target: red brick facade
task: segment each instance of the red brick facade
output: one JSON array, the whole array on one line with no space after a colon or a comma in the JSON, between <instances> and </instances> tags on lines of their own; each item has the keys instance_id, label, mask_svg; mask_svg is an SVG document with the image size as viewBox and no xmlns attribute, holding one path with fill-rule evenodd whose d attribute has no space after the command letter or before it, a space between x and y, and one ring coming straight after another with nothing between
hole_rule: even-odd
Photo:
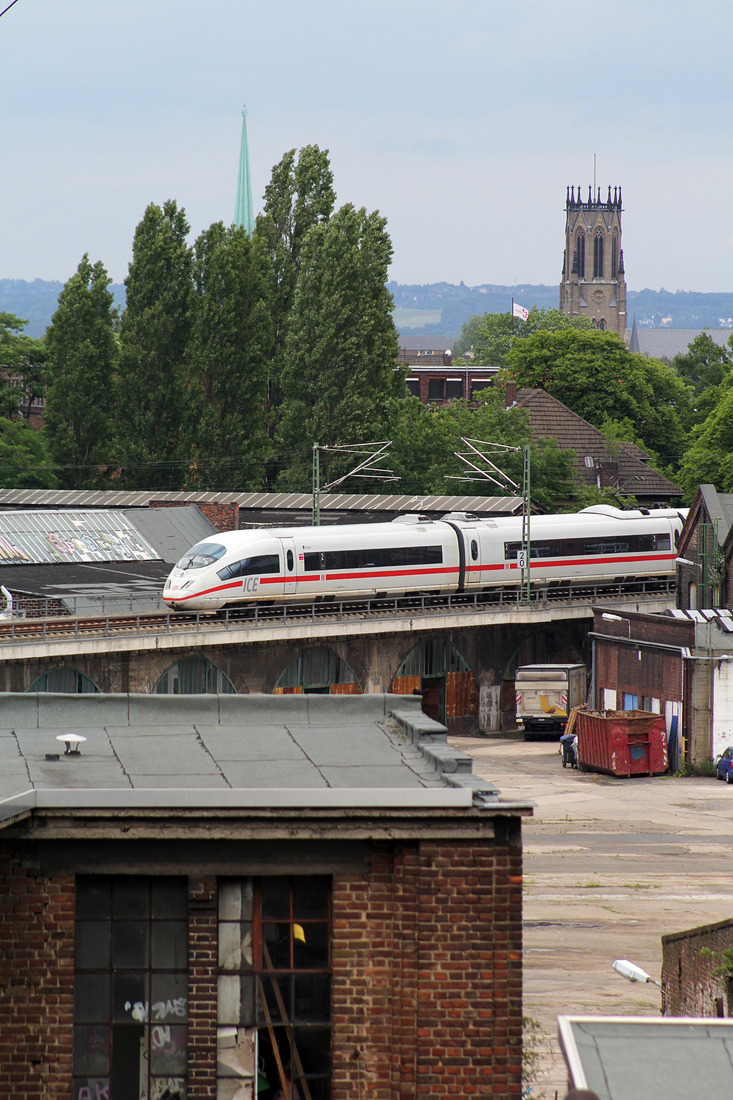
<instances>
[{"instance_id":1,"label":"red brick facade","mask_svg":"<svg viewBox=\"0 0 733 1100\"><path fill-rule=\"evenodd\" d=\"M722 980L713 972L721 966L721 954L725 949L733 950L733 921L728 920L662 937L663 958L662 971L662 1014L671 1016L716 1017L733 1016L733 982Z\"/></svg>"},{"instance_id":2,"label":"red brick facade","mask_svg":"<svg viewBox=\"0 0 733 1100\"><path fill-rule=\"evenodd\" d=\"M12 1100L69 1100L71 1089L73 1026L74 940L74 879L67 877L46 880L33 865L33 859L14 858L4 846L0 850L0 1096Z\"/></svg>"},{"instance_id":3,"label":"red brick facade","mask_svg":"<svg viewBox=\"0 0 733 1100\"><path fill-rule=\"evenodd\" d=\"M239 525L239 504L234 502L200 501L194 494L190 501L184 500L179 501L151 500L148 506L152 508L164 508L185 507L192 503L196 505L205 517L221 532L237 530Z\"/></svg>"},{"instance_id":4,"label":"red brick facade","mask_svg":"<svg viewBox=\"0 0 733 1100\"><path fill-rule=\"evenodd\" d=\"M490 1097L495 1100L518 1100L521 1094L521 847L518 818L494 817L495 839L476 830L475 840L374 842L365 873L337 869L332 876L332 1100L391 1100L401 1098ZM0 1096L21 1100L67 1100L71 1097L74 961L74 879L68 875L45 877L30 860L19 861L8 844L0 848ZM216 1088L216 1047L217 879L209 875L189 877L189 1017L188 1100L213 1100Z\"/></svg>"}]
</instances>

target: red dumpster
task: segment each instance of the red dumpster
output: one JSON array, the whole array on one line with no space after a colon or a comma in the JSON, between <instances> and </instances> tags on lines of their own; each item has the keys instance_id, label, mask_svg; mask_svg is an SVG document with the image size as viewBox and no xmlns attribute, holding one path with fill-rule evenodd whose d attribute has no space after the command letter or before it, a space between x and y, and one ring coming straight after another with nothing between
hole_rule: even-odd
<instances>
[{"instance_id":1,"label":"red dumpster","mask_svg":"<svg viewBox=\"0 0 733 1100\"><path fill-rule=\"evenodd\" d=\"M577 712L576 722L578 766L583 769L608 773L622 777L637 775L658 775L668 771L667 741L665 720L662 715L639 710L594 712L582 709Z\"/></svg>"}]
</instances>

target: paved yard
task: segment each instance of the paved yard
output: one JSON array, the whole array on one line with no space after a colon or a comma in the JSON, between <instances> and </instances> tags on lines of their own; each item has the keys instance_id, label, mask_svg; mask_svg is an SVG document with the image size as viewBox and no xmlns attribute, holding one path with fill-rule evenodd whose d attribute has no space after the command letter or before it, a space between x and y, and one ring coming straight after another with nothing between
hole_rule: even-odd
<instances>
[{"instance_id":1,"label":"paved yard","mask_svg":"<svg viewBox=\"0 0 733 1100\"><path fill-rule=\"evenodd\" d=\"M661 935L733 917L733 788L714 779L668 777L621 779L563 768L556 744L508 739L455 738L454 743L474 758L474 771L495 781L504 797L530 799L536 804L535 817L524 822L524 972L525 1012L541 1026L541 1072L531 1095L552 1100L565 1095L565 1068L557 1040L557 1014L656 1015L660 1010L660 990L653 985L629 984L610 968L615 957L629 958L658 980L661 973Z\"/></svg>"}]
</instances>

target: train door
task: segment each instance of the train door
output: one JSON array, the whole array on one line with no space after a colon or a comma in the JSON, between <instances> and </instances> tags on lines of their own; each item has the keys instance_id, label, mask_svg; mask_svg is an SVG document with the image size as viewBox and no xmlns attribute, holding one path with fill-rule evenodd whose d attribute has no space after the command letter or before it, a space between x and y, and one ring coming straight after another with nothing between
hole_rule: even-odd
<instances>
[{"instance_id":1,"label":"train door","mask_svg":"<svg viewBox=\"0 0 733 1100\"><path fill-rule=\"evenodd\" d=\"M283 551L284 563L283 561L284 595L289 596L295 595L296 591L296 571L297 557L295 543L292 538L283 537L281 540Z\"/></svg>"},{"instance_id":2,"label":"train door","mask_svg":"<svg viewBox=\"0 0 733 1100\"><path fill-rule=\"evenodd\" d=\"M464 587L469 588L479 587L482 583L481 560L481 548L477 530L472 528L463 528L465 551L465 576Z\"/></svg>"}]
</instances>

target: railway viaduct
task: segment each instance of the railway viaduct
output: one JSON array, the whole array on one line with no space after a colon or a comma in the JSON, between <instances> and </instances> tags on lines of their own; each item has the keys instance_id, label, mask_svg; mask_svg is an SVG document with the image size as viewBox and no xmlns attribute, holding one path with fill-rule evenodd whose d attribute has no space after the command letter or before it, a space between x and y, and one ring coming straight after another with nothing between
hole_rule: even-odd
<instances>
[{"instance_id":1,"label":"railway viaduct","mask_svg":"<svg viewBox=\"0 0 733 1100\"><path fill-rule=\"evenodd\" d=\"M5 635L0 645L0 691L90 691L135 693L219 691L279 693L324 692L346 694L383 692L422 693L426 711L454 728L493 730L513 727L514 692L513 681L516 665L538 661L583 661L590 668L589 631L592 627L594 599L527 608L437 607L352 616L294 616L243 622L235 619L224 622L205 616L190 621L172 616L152 628L144 622L121 625L112 619L101 628L91 629L81 621L70 620L65 634L40 636ZM674 595L603 599L603 607L658 612L674 606Z\"/></svg>"}]
</instances>

